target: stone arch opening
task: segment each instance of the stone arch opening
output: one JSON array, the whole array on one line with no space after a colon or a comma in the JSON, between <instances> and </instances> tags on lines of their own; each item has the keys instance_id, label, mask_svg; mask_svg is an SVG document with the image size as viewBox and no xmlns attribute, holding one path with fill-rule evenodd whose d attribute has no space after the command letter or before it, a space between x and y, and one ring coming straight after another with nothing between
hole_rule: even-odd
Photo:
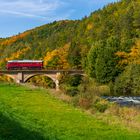
<instances>
[{"instance_id":1,"label":"stone arch opening","mask_svg":"<svg viewBox=\"0 0 140 140\"><path fill-rule=\"evenodd\" d=\"M11 75L7 74L0 74L0 81L15 82L16 81L15 77Z\"/></svg>"},{"instance_id":2,"label":"stone arch opening","mask_svg":"<svg viewBox=\"0 0 140 140\"><path fill-rule=\"evenodd\" d=\"M38 85L48 88L56 88L57 86L57 80L55 79L56 78L46 74L31 74L33 75L29 75L24 78L24 83L29 82L33 83L34 85Z\"/></svg>"},{"instance_id":3,"label":"stone arch opening","mask_svg":"<svg viewBox=\"0 0 140 140\"><path fill-rule=\"evenodd\" d=\"M71 82L74 82L73 85L76 86L80 85L84 76L83 74L76 73L74 74L70 74L69 76L71 80Z\"/></svg>"},{"instance_id":4,"label":"stone arch opening","mask_svg":"<svg viewBox=\"0 0 140 140\"><path fill-rule=\"evenodd\" d=\"M84 77L84 75L80 73L64 73L61 75L60 82L60 89L66 94L71 96L75 96L75 95L79 94L79 86L81 85L83 77Z\"/></svg>"},{"instance_id":5,"label":"stone arch opening","mask_svg":"<svg viewBox=\"0 0 140 140\"><path fill-rule=\"evenodd\" d=\"M62 73L60 77L60 85L62 85L63 83L67 83L70 82L70 83L73 82L73 79L75 81L76 80L78 82L78 80L81 81L83 78L86 77L86 74L83 74L83 73ZM76 79L77 79L77 80ZM79 83L80 84L80 83ZM78 85L78 84L77 84ZM75 86L76 86L76 85Z\"/></svg>"}]
</instances>

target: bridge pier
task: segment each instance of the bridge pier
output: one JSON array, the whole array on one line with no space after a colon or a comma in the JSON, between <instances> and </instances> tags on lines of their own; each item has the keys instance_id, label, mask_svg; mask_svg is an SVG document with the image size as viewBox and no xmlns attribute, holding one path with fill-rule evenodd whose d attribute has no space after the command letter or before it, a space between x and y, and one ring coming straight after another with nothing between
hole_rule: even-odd
<instances>
[{"instance_id":1,"label":"bridge pier","mask_svg":"<svg viewBox=\"0 0 140 140\"><path fill-rule=\"evenodd\" d=\"M17 83L24 83L24 76L22 72L19 72L17 75Z\"/></svg>"},{"instance_id":2,"label":"bridge pier","mask_svg":"<svg viewBox=\"0 0 140 140\"><path fill-rule=\"evenodd\" d=\"M56 79L55 82L56 87L56 91L59 91L60 89L59 80Z\"/></svg>"},{"instance_id":3,"label":"bridge pier","mask_svg":"<svg viewBox=\"0 0 140 140\"><path fill-rule=\"evenodd\" d=\"M21 81L17 79L16 82L17 84L22 83Z\"/></svg>"}]
</instances>

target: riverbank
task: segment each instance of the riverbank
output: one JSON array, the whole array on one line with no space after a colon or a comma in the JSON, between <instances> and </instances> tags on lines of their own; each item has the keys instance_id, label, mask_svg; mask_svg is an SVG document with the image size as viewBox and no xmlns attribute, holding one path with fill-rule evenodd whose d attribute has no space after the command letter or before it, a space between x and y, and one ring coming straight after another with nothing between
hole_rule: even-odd
<instances>
[{"instance_id":1,"label":"riverbank","mask_svg":"<svg viewBox=\"0 0 140 140\"><path fill-rule=\"evenodd\" d=\"M5 140L20 140L18 139L25 140L54 140L58 139L63 140L79 140L106 139L110 140L117 139L119 140L124 139L139 139L140 133L132 129L127 128L126 126L113 124L109 124L105 121L96 117L96 115L89 115L85 113L80 109L78 109L59 100L50 95L47 90L38 88L31 88L23 86L10 84L0 84L0 124L0 128L1 132L0 135L0 139Z\"/></svg>"}]
</instances>

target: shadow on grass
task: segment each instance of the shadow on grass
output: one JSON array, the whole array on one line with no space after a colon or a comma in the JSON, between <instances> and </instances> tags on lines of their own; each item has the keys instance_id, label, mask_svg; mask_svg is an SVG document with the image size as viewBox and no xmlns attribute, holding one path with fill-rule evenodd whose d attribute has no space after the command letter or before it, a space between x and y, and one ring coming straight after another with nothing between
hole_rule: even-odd
<instances>
[{"instance_id":1,"label":"shadow on grass","mask_svg":"<svg viewBox=\"0 0 140 140\"><path fill-rule=\"evenodd\" d=\"M33 131L27 130L29 129L24 128L18 123L12 120L11 120L3 115L1 113L0 116L0 140L46 140L50 139L48 138L49 139L45 138L38 133Z\"/></svg>"}]
</instances>

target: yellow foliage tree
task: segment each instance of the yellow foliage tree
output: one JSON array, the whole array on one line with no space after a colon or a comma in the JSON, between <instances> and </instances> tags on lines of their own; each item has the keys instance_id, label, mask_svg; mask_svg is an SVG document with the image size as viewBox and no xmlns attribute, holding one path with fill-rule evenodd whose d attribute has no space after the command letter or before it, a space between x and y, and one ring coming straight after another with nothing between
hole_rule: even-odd
<instances>
[{"instance_id":1,"label":"yellow foliage tree","mask_svg":"<svg viewBox=\"0 0 140 140\"><path fill-rule=\"evenodd\" d=\"M93 23L89 23L87 26L87 30L89 30L93 29Z\"/></svg>"},{"instance_id":2,"label":"yellow foliage tree","mask_svg":"<svg viewBox=\"0 0 140 140\"><path fill-rule=\"evenodd\" d=\"M68 53L70 45L70 43L65 44L63 47L62 47L54 50L50 52L47 52L46 56L44 58L44 66L47 66L50 61L51 61L56 57L60 58L59 59L57 63L57 68L68 69L70 66L67 60Z\"/></svg>"}]
</instances>

